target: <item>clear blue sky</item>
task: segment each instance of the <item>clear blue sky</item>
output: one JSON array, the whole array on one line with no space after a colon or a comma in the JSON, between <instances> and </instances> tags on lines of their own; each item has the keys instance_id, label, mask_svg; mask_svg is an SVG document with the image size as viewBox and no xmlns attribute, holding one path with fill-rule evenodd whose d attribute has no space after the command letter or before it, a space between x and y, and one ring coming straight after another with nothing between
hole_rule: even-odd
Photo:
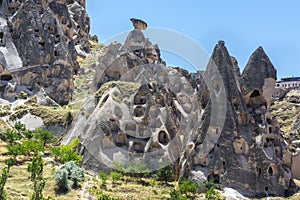
<instances>
[{"instance_id":1,"label":"clear blue sky","mask_svg":"<svg viewBox=\"0 0 300 200\"><path fill-rule=\"evenodd\" d=\"M230 54L238 60L241 72L251 54L258 46L262 46L265 50L278 72L278 78L289 76L300 76L300 0L253 0L249 1L233 0L220 1L214 0L207 1L201 0L189 0L185 1L173 0L153 0L149 1L135 0L121 1L123 0L86 0L87 8L88 13L91 19L91 34L97 34L100 42L104 41L116 34L133 29L129 19L133 17L142 19L147 22L148 27L159 27L174 30L183 34L191 38L201 45L210 55L216 43L220 40L224 40ZM162 57L167 63L167 65L184 67L189 68L188 63L169 54L163 52Z\"/></svg>"}]
</instances>

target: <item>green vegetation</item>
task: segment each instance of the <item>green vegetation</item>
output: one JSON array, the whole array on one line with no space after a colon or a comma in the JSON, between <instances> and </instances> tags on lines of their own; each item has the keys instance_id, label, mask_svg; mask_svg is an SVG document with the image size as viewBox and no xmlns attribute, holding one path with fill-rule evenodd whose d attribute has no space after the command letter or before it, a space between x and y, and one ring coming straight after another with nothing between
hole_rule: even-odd
<instances>
[{"instance_id":1,"label":"green vegetation","mask_svg":"<svg viewBox=\"0 0 300 200\"><path fill-rule=\"evenodd\" d=\"M56 141L54 136L53 132L46 130L40 129L42 128L37 128L33 133L33 137L38 140L42 142L43 146L45 146L47 144L52 143Z\"/></svg>"},{"instance_id":2,"label":"green vegetation","mask_svg":"<svg viewBox=\"0 0 300 200\"><path fill-rule=\"evenodd\" d=\"M5 200L7 198L7 194L5 190L4 191L4 187L7 181L9 173L9 168L6 167L2 169L2 171L0 179L0 200Z\"/></svg>"},{"instance_id":3,"label":"green vegetation","mask_svg":"<svg viewBox=\"0 0 300 200\"><path fill-rule=\"evenodd\" d=\"M43 193L42 193L44 189L46 181L45 180L43 177L43 162L42 158L40 154L35 154L32 161L33 162L28 165L28 172L32 173L31 174L30 178L33 183L33 193L31 197L31 200L44 200Z\"/></svg>"},{"instance_id":4,"label":"green vegetation","mask_svg":"<svg viewBox=\"0 0 300 200\"><path fill-rule=\"evenodd\" d=\"M112 171L110 172L110 176L112 179L113 183L117 183L115 182L121 179L123 175L120 173L116 171Z\"/></svg>"},{"instance_id":5,"label":"green vegetation","mask_svg":"<svg viewBox=\"0 0 300 200\"><path fill-rule=\"evenodd\" d=\"M57 190L56 192L59 193L65 193L69 191L70 189L70 185L68 179L68 171L66 169L62 168L62 169L55 170L54 174L54 178L56 182Z\"/></svg>"},{"instance_id":6,"label":"green vegetation","mask_svg":"<svg viewBox=\"0 0 300 200\"><path fill-rule=\"evenodd\" d=\"M50 151L55 158L55 160L61 162L61 163L65 163L71 161L75 161L78 163L80 162L82 158L81 157L75 150L75 149L79 143L79 138L75 138L69 143L71 144L63 145L62 144L59 146L50 148Z\"/></svg>"},{"instance_id":7,"label":"green vegetation","mask_svg":"<svg viewBox=\"0 0 300 200\"><path fill-rule=\"evenodd\" d=\"M173 166L168 163L162 163L159 168L159 169L156 174L158 177L163 179L166 185L168 183L169 179L173 177L174 175L174 171Z\"/></svg>"},{"instance_id":8,"label":"green vegetation","mask_svg":"<svg viewBox=\"0 0 300 200\"><path fill-rule=\"evenodd\" d=\"M75 161L71 161L67 163L66 163L55 170L54 174L54 178L56 182L57 189L57 193L63 193L67 192L71 189L70 185L69 180L73 182L72 187L72 188L76 188L75 189L79 187L79 182L82 182L84 179L84 170L79 167L78 166Z\"/></svg>"},{"instance_id":9,"label":"green vegetation","mask_svg":"<svg viewBox=\"0 0 300 200\"><path fill-rule=\"evenodd\" d=\"M203 184L207 189L205 193L205 198L209 200L220 200L223 198L221 198L219 193L216 189L220 190L221 188L222 187L218 184L216 184L210 181L206 181L208 182L204 182L204 184Z\"/></svg>"},{"instance_id":10,"label":"green vegetation","mask_svg":"<svg viewBox=\"0 0 300 200\"><path fill-rule=\"evenodd\" d=\"M122 96L114 96L112 97L115 101L120 102L123 100L136 92L139 86L139 83L129 82L114 81L110 81L103 84L98 91L94 94L95 98L100 99L106 91L110 90L112 88L117 87L120 91Z\"/></svg>"},{"instance_id":11,"label":"green vegetation","mask_svg":"<svg viewBox=\"0 0 300 200\"><path fill-rule=\"evenodd\" d=\"M99 174L99 176L101 180L103 185L106 185L107 183L107 178L108 178L106 173L101 171Z\"/></svg>"}]
</instances>

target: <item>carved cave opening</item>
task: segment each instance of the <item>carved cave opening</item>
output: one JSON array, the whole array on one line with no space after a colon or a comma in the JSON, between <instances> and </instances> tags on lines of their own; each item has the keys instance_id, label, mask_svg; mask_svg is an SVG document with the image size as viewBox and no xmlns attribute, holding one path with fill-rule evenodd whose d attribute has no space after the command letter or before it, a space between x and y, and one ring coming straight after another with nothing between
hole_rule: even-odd
<instances>
[{"instance_id":1,"label":"carved cave opening","mask_svg":"<svg viewBox=\"0 0 300 200\"><path fill-rule=\"evenodd\" d=\"M59 56L59 54L58 50L54 50L54 56Z\"/></svg>"},{"instance_id":2,"label":"carved cave opening","mask_svg":"<svg viewBox=\"0 0 300 200\"><path fill-rule=\"evenodd\" d=\"M268 192L269 191L269 187L267 186L265 186L265 192Z\"/></svg>"},{"instance_id":3,"label":"carved cave opening","mask_svg":"<svg viewBox=\"0 0 300 200\"><path fill-rule=\"evenodd\" d=\"M208 177L208 181L210 181L216 184L220 184L220 175L216 174L210 174Z\"/></svg>"},{"instance_id":4,"label":"carved cave opening","mask_svg":"<svg viewBox=\"0 0 300 200\"><path fill-rule=\"evenodd\" d=\"M143 145L140 143L135 142L133 145L133 151L137 153L143 153L144 151Z\"/></svg>"},{"instance_id":5,"label":"carved cave opening","mask_svg":"<svg viewBox=\"0 0 300 200\"><path fill-rule=\"evenodd\" d=\"M164 131L160 131L158 135L159 144L160 143L164 145L168 144L169 142L169 138L166 132Z\"/></svg>"},{"instance_id":6,"label":"carved cave opening","mask_svg":"<svg viewBox=\"0 0 300 200\"><path fill-rule=\"evenodd\" d=\"M140 94L136 94L134 98L134 105L142 105L146 104L146 93L138 93Z\"/></svg>"},{"instance_id":7,"label":"carved cave opening","mask_svg":"<svg viewBox=\"0 0 300 200\"><path fill-rule=\"evenodd\" d=\"M0 76L0 80L3 81L9 81L13 79L12 75L10 74L1 74Z\"/></svg>"},{"instance_id":8,"label":"carved cave opening","mask_svg":"<svg viewBox=\"0 0 300 200\"><path fill-rule=\"evenodd\" d=\"M255 90L251 93L250 98L256 97L259 97L260 96L260 92L257 90Z\"/></svg>"},{"instance_id":9,"label":"carved cave opening","mask_svg":"<svg viewBox=\"0 0 300 200\"><path fill-rule=\"evenodd\" d=\"M266 120L269 125L272 125L272 119L268 118Z\"/></svg>"},{"instance_id":10,"label":"carved cave opening","mask_svg":"<svg viewBox=\"0 0 300 200\"><path fill-rule=\"evenodd\" d=\"M142 117L144 114L144 108L141 106L136 106L136 108L134 110L134 116L137 117Z\"/></svg>"},{"instance_id":11,"label":"carved cave opening","mask_svg":"<svg viewBox=\"0 0 300 200\"><path fill-rule=\"evenodd\" d=\"M268 170L268 174L271 176L273 176L274 175L273 168L269 166Z\"/></svg>"}]
</instances>

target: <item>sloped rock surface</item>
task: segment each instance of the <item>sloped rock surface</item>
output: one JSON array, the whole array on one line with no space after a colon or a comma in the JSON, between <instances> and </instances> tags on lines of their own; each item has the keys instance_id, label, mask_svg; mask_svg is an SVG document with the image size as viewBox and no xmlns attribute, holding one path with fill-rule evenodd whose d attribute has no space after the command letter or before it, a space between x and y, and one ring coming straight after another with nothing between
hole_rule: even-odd
<instances>
[{"instance_id":1,"label":"sloped rock surface","mask_svg":"<svg viewBox=\"0 0 300 200\"><path fill-rule=\"evenodd\" d=\"M73 138L77 136L81 139L81 147L80 151L83 155L83 165L88 169L98 170L103 169L105 170L113 167L112 161L121 161L126 164L132 160L143 160L152 169L157 169L160 162L166 161L173 162L178 159L187 139L187 135L195 125L198 113L197 104L197 94L189 82L180 71L172 68L167 68L161 61L157 45L153 45L145 39L144 35L139 29L135 29L129 35L124 45L118 43L114 43L107 47L106 53L100 58L99 64L96 68L96 73L94 81L94 85L97 90L94 97L87 100L87 101L75 119L69 135L65 137L64 142L67 143Z\"/></svg>"},{"instance_id":2,"label":"sloped rock surface","mask_svg":"<svg viewBox=\"0 0 300 200\"><path fill-rule=\"evenodd\" d=\"M276 71L269 59L261 47L256 50L250 58L244 72L240 74L237 61L229 55L224 42L220 41L215 48L206 70L197 76L197 80L193 80L192 76L182 69L167 68L161 59L158 47L145 38L140 27L130 32L124 44L113 43L108 46L104 55L99 58L99 63L96 67L96 73L93 83L95 95L89 98L75 119L70 132L64 139L64 143L70 142L72 138L79 137L81 141L79 151L83 156L83 166L87 169L91 169L97 171L101 169L107 170L113 167L112 161L122 162L126 164L131 161L141 160L146 163L149 168L155 170L162 161L172 162L176 167L178 175L193 178L200 182L207 179L226 187L234 188L242 194L252 197L270 195L285 196L293 187L291 167L292 162L291 156L280 130L280 126L270 113L271 95L275 87ZM258 77L257 71L261 73Z\"/></svg>"},{"instance_id":3,"label":"sloped rock surface","mask_svg":"<svg viewBox=\"0 0 300 200\"><path fill-rule=\"evenodd\" d=\"M280 132L279 125L269 112L266 97L259 93L247 96L247 91L251 92L254 90L263 91L265 87L272 91L271 85L266 84L265 79L271 78L271 83L277 73L260 47L251 57L243 73L243 78L240 85L245 88L240 90L235 80L237 73L223 41L220 41L216 46L212 55L204 76L206 87L200 91L200 96L202 107L209 116L215 113L211 110L217 105L218 94L226 96L225 102L222 103L226 109L224 113L220 112L213 116L221 120L223 119L219 115L224 115L224 122L223 126L218 125L206 116L203 121L198 132L190 138L191 142L195 146L193 150L185 153L181 160L182 175L188 176L198 171L203 171L207 179L220 184L224 187L230 187L235 189L248 196L265 196L266 194L277 195L285 195L292 185L291 159L291 155L287 150L287 146ZM262 71L260 77L255 76L253 83L244 82L258 71ZM217 70L220 76L216 75Z\"/></svg>"},{"instance_id":4,"label":"sloped rock surface","mask_svg":"<svg viewBox=\"0 0 300 200\"><path fill-rule=\"evenodd\" d=\"M1 45L0 49L1 79L1 83L4 88L7 82L16 83L13 96L7 96L5 92L1 91L0 96L11 101L17 99L20 90L19 86L25 86L28 94L39 92L39 87L43 87L48 95L60 104L66 104L71 98L74 87L72 75L78 71L79 66L76 61L77 53L75 46L88 52L89 48L88 40L89 36L89 19L85 11L84 5L84 1L76 2L78 1L60 1L22 0L18 1L4 0L1 4L0 18L1 22L0 29L0 41Z\"/></svg>"}]
</instances>

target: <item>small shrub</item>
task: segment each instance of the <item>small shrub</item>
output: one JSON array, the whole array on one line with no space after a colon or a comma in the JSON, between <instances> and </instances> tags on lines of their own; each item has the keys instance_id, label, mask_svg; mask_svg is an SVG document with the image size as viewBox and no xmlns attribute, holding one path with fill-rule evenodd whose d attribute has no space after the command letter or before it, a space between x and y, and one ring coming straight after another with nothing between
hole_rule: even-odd
<instances>
[{"instance_id":1,"label":"small shrub","mask_svg":"<svg viewBox=\"0 0 300 200\"><path fill-rule=\"evenodd\" d=\"M52 147L50 150L50 151L55 158L55 160L60 161L58 162L65 163L71 161L76 161L78 164L82 159L82 157L75 151L75 147L80 143L79 138L76 138L72 140L70 144L66 145L61 145L57 147Z\"/></svg>"},{"instance_id":2,"label":"small shrub","mask_svg":"<svg viewBox=\"0 0 300 200\"><path fill-rule=\"evenodd\" d=\"M166 185L167 183L172 176L173 178L174 174L173 167L168 163L162 163L160 167L156 174L157 174L158 177L163 179L165 183Z\"/></svg>"},{"instance_id":3,"label":"small shrub","mask_svg":"<svg viewBox=\"0 0 300 200\"><path fill-rule=\"evenodd\" d=\"M182 194L179 190L173 189L170 193L170 199L168 200L189 200L186 196Z\"/></svg>"},{"instance_id":4,"label":"small shrub","mask_svg":"<svg viewBox=\"0 0 300 200\"><path fill-rule=\"evenodd\" d=\"M78 166L77 165L75 161L71 161L67 163L66 163L59 168L55 170L54 174L54 178L56 181L56 185L61 192L66 192L70 190L69 180L73 182L72 187L75 188L79 187L79 182L82 182L84 179L84 170Z\"/></svg>"},{"instance_id":5,"label":"small shrub","mask_svg":"<svg viewBox=\"0 0 300 200\"><path fill-rule=\"evenodd\" d=\"M110 177L112 178L113 182L120 180L122 178L122 174L118 172L114 171L110 172Z\"/></svg>"},{"instance_id":6,"label":"small shrub","mask_svg":"<svg viewBox=\"0 0 300 200\"><path fill-rule=\"evenodd\" d=\"M221 199L219 193L215 190L216 189L212 187L208 189L205 194L205 198L209 200L222 200L222 197Z\"/></svg>"},{"instance_id":7,"label":"small shrub","mask_svg":"<svg viewBox=\"0 0 300 200\"><path fill-rule=\"evenodd\" d=\"M21 139L21 134L20 136L19 132L14 129L13 129L7 128L9 129L6 129L3 131L2 132L3 137L4 141L10 144L10 145L14 144L17 140Z\"/></svg>"},{"instance_id":8,"label":"small shrub","mask_svg":"<svg viewBox=\"0 0 300 200\"><path fill-rule=\"evenodd\" d=\"M68 177L73 183L72 187L75 188L79 187L79 182L85 181L84 180L84 170L77 165L75 161L70 161L64 165L64 167L68 172Z\"/></svg>"},{"instance_id":9,"label":"small shrub","mask_svg":"<svg viewBox=\"0 0 300 200\"><path fill-rule=\"evenodd\" d=\"M99 174L100 179L102 180L102 184L105 185L106 185L107 178L107 174L106 173L101 171Z\"/></svg>"},{"instance_id":10,"label":"small shrub","mask_svg":"<svg viewBox=\"0 0 300 200\"><path fill-rule=\"evenodd\" d=\"M33 134L34 138L41 141L44 147L47 144L55 141L55 138L53 132L46 130L40 129L42 128L37 128L34 132Z\"/></svg>"},{"instance_id":11,"label":"small shrub","mask_svg":"<svg viewBox=\"0 0 300 200\"><path fill-rule=\"evenodd\" d=\"M181 181L180 179L179 186L179 190L182 194L186 194L186 197L189 192L191 193L195 193L196 192L198 188L198 184L193 181L190 179L182 179Z\"/></svg>"},{"instance_id":12,"label":"small shrub","mask_svg":"<svg viewBox=\"0 0 300 200\"><path fill-rule=\"evenodd\" d=\"M70 187L68 179L68 171L65 169L58 169L60 170L55 170L54 174L54 178L56 182L56 185L58 189L58 192L63 192L61 193L68 192L70 189Z\"/></svg>"}]
</instances>

